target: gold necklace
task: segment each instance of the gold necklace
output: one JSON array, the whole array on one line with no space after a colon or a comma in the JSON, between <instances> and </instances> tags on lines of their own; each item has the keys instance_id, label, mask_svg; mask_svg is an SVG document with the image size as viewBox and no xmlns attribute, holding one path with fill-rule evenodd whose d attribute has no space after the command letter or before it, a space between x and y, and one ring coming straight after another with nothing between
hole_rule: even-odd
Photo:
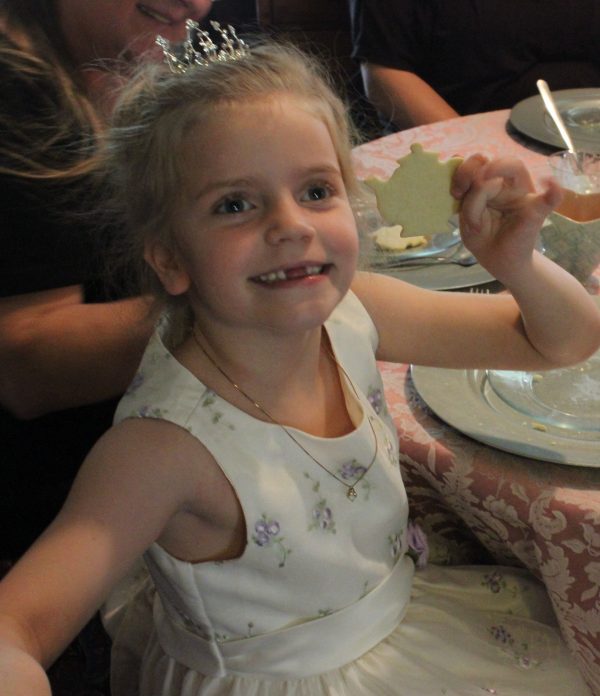
<instances>
[{"instance_id":1,"label":"gold necklace","mask_svg":"<svg viewBox=\"0 0 600 696\"><path fill-rule=\"evenodd\" d=\"M356 487L365 476L373 465L377 457L379 446L378 439L374 429L371 416L367 416L368 421L375 444L375 449L371 461L367 467L361 467L364 469L351 485L332 472L312 455L292 434L283 424L278 421L259 403L244 391L220 366L204 347L198 338L195 323L192 329L192 336L197 346L215 368L231 385L237 391L274 424L280 427L293 442L314 462L327 473L343 485L347 490L346 497L353 502L357 497ZM360 400L357 390L349 376L342 366L338 363L331 351L327 350L332 360L346 378L359 402Z\"/></svg>"}]
</instances>

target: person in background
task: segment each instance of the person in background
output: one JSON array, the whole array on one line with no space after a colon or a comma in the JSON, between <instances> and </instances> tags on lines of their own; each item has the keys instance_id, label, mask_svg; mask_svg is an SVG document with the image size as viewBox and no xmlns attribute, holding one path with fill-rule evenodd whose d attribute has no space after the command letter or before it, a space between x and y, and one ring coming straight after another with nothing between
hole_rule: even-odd
<instances>
[{"instance_id":1,"label":"person in background","mask_svg":"<svg viewBox=\"0 0 600 696\"><path fill-rule=\"evenodd\" d=\"M152 50L158 32L176 41L185 37L185 19L199 19L209 14L211 0L102 0L0 0L0 280L0 575L19 557L59 511L78 469L92 445L111 424L117 400L129 382L151 332L156 313L151 298L127 296L125 288L105 290L97 246L111 233L81 213L90 200L90 175L95 166L95 147L120 84L115 68L126 69Z\"/></svg>"},{"instance_id":2,"label":"person in background","mask_svg":"<svg viewBox=\"0 0 600 696\"><path fill-rule=\"evenodd\" d=\"M162 292L169 306L116 413L115 424L91 450L58 517L0 584L0 675L6 696L48 696L44 669L143 553L157 591L149 605L147 587L130 597L113 645L112 696L275 696L344 694L350 696L512 693L546 696L586 690L560 635L545 590L523 570L504 568L424 568L416 573L408 552L408 504L400 473L397 433L384 401L377 359L461 368L545 369L582 360L600 346L600 312L579 282L534 249L541 223L562 195L555 181L537 195L522 162L472 156L455 172L451 192L459 202L463 242L513 294L434 293L382 275L357 272L359 241L351 201L360 191L352 169L347 110L320 76L320 67L292 48L262 41L245 48L225 33L220 53L191 64L171 61L172 67L146 66L119 99L105 148L110 210L122 214L125 245L153 293ZM499 573L501 592L490 586ZM137 650L141 664L129 659Z\"/></svg>"},{"instance_id":3,"label":"person in background","mask_svg":"<svg viewBox=\"0 0 600 696\"><path fill-rule=\"evenodd\" d=\"M473 113L510 108L523 99L536 94L536 80L543 77L553 90L583 87L600 87L600 0L581 0L574 5L558 0L541 3L536 0L505 1L491 0L350 0L352 25L353 55L360 62L366 93L378 112L387 132Z\"/></svg>"},{"instance_id":4,"label":"person in background","mask_svg":"<svg viewBox=\"0 0 600 696\"><path fill-rule=\"evenodd\" d=\"M0 103L0 440L2 447L0 526L0 560L15 560L57 513L78 468L91 446L111 423L116 400L130 380L153 325L154 315L149 298L112 295L103 289L97 244L100 233L91 219L78 215L90 201L90 174L95 165L95 145L120 84L114 67L131 65L153 48L158 32L174 40L185 38L185 19L205 17L211 6L210 0L149 0L143 4L132 0L106 0L100 3L75 0L0 0L0 80L3 88Z\"/></svg>"}]
</instances>

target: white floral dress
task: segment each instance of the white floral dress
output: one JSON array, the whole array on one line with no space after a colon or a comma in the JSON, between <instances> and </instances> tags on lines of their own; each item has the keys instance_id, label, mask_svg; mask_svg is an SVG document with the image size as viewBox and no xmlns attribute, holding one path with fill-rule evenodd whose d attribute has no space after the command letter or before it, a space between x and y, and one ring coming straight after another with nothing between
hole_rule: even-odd
<instances>
[{"instance_id":1,"label":"white floral dress","mask_svg":"<svg viewBox=\"0 0 600 696\"><path fill-rule=\"evenodd\" d=\"M130 600L114 633L112 696L344 696L431 696L588 694L555 627L551 608L539 583L517 570L492 567L462 568L429 567L416 573L407 552L408 505L399 470L396 432L386 409L374 355L377 339L375 328L360 302L350 292L325 325L341 371L340 376L355 430L341 438L320 438L292 429L295 439L330 471L324 470L278 426L254 418L232 406L202 384L173 357L160 336L169 333L164 323L151 340L132 386L119 405L115 421L135 416L165 419L185 428L209 449L235 489L246 519L247 544L241 557L229 561L192 564L175 559L156 544L144 556L151 578ZM348 487L356 483L357 499L348 499Z\"/></svg>"}]
</instances>

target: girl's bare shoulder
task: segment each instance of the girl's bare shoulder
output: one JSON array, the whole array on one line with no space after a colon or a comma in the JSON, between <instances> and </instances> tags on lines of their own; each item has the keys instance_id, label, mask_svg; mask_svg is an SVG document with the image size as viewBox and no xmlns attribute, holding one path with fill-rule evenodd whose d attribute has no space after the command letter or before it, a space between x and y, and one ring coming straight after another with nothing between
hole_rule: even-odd
<instances>
[{"instance_id":1,"label":"girl's bare shoulder","mask_svg":"<svg viewBox=\"0 0 600 696\"><path fill-rule=\"evenodd\" d=\"M200 441L183 428L171 422L149 418L128 418L115 425L104 434L93 447L82 466L75 487L87 492L107 488L129 491L137 499L141 493L162 501L172 511L189 503L203 487L197 485L217 467L212 456Z\"/></svg>"}]
</instances>

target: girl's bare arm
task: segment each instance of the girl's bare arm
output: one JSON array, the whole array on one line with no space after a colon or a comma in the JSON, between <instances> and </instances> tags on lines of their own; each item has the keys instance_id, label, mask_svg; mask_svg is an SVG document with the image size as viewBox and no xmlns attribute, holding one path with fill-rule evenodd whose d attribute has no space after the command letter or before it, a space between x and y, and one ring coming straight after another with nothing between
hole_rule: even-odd
<instances>
[{"instance_id":1,"label":"girl's bare arm","mask_svg":"<svg viewBox=\"0 0 600 696\"><path fill-rule=\"evenodd\" d=\"M460 166L454 177L453 192L461 201L461 234L465 244L485 267L510 290L511 296L475 295L426 291L380 275L358 274L353 287L374 319L380 338L378 357L386 360L452 367L495 367L501 369L547 369L584 360L600 346L600 312L582 285L568 273L533 249L544 218L560 200L559 188L551 182L541 194L535 193L528 173L518 160L498 160L490 163L483 157L473 156Z\"/></svg>"},{"instance_id":2,"label":"girl's bare arm","mask_svg":"<svg viewBox=\"0 0 600 696\"><path fill-rule=\"evenodd\" d=\"M190 506L191 495L201 495L202 448L189 433L168 423L146 420L127 420L114 428L99 441L84 463L63 509L55 520L0 584L0 679L3 696L33 696L49 693L41 667L47 667L59 655L98 608L110 590L148 546L159 538L177 512Z\"/></svg>"}]
</instances>

